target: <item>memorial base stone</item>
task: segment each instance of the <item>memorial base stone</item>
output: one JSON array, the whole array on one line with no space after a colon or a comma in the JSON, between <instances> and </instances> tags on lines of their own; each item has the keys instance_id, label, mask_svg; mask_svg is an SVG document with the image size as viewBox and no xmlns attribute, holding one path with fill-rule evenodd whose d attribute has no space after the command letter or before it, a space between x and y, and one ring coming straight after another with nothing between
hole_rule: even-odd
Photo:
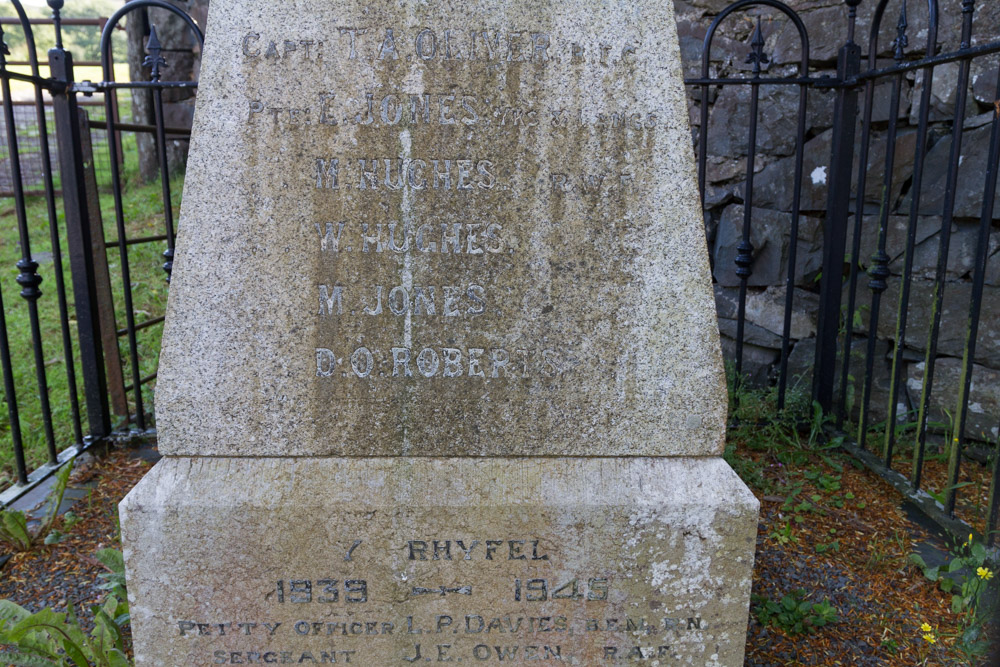
<instances>
[{"instance_id":1,"label":"memorial base stone","mask_svg":"<svg viewBox=\"0 0 1000 667\"><path fill-rule=\"evenodd\" d=\"M742 665L759 503L729 467L718 458L194 458L172 457L160 461L121 504L121 519L138 665L282 664L351 664L371 666L425 663L736 665Z\"/></svg>"}]
</instances>

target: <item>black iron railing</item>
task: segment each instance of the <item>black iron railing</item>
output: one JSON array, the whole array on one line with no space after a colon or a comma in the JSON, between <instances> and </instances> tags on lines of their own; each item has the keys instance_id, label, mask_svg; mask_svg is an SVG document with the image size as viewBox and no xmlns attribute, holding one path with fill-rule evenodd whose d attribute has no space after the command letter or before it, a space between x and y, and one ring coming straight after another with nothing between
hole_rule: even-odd
<instances>
[{"instance_id":1,"label":"black iron railing","mask_svg":"<svg viewBox=\"0 0 1000 667\"><path fill-rule=\"evenodd\" d=\"M63 0L49 0L52 19L29 19L18 0L11 0L14 18L0 20L0 42L10 29L22 32L28 58L10 62L7 44L0 45L0 81L12 201L19 254L16 281L27 310L28 345L12 348L9 333L25 340L23 333L10 328L20 316L16 304L0 302L0 355L9 442L14 486L0 494L0 506L13 501L67 460L93 444L118 436L147 432L151 426L143 390L156 376L141 370L149 365L139 349L138 334L164 322L162 313L136 313L129 249L141 244L163 244L167 280L173 253L174 227L166 137L186 140L189 130L165 127L162 90L177 87L194 88L197 81L163 81L161 47L153 26L148 34L146 65L149 81L115 82L112 35L127 14L154 8L180 16L200 48L202 32L186 13L161 0L139 0L126 4L108 19L63 19ZM162 234L131 234L127 217L122 133L153 134L159 158L163 203ZM101 82L76 82L73 55L64 48L62 30L64 25L89 25L101 29L100 60L103 76ZM153 124L120 122L119 91L139 88L152 91L155 113ZM48 234L45 262L51 262L57 315L42 317L39 311L50 303L33 246L40 228L39 210L44 210ZM34 25L52 26L55 42L45 63L40 62L35 46ZM101 193L109 190L113 203L116 239L105 241ZM26 454L26 436L36 440L39 432L44 440L45 464ZM64 366L66 396L51 394L52 367ZM84 111L95 94L103 98L104 118L92 121ZM42 329L57 320L61 356L51 357L52 332ZM31 87L31 101L13 99L11 82ZM107 154L108 176L97 178L95 152ZM24 423L25 406L37 400L37 423ZM24 137L38 144L37 158L25 160ZM19 120L26 106L34 107L35 123L32 127ZM31 358L35 381L25 381L26 356ZM37 173L26 179L21 166L29 161ZM124 314L125 328L116 326L116 310ZM127 352L123 359L119 351L119 338L126 340ZM64 270L64 252L69 256L68 276ZM107 254L110 249L117 257L117 268ZM55 128L55 141L50 141L50 126ZM112 282L121 283L115 295ZM42 185L26 189L25 183Z\"/></svg>"},{"instance_id":2,"label":"black iron railing","mask_svg":"<svg viewBox=\"0 0 1000 667\"><path fill-rule=\"evenodd\" d=\"M809 37L800 15L779 0L739 0L715 17L706 35L700 77L686 80L700 103L699 178L705 199L711 94L729 86L751 86L746 118L747 157L742 186L743 226L734 260L739 283L735 341L735 368L738 383L743 378L748 289L759 250L753 245L758 157L759 90L766 85L798 88L799 106L785 114L786 132L795 134L795 145L783 325L776 369L779 407L785 404L795 291L804 277L796 274L803 184L803 150L809 139L805 122L810 91L835 93L825 210L809 212L823 217L822 278L819 285L812 373L812 399L836 419L835 426L846 437L845 447L885 476L941 524L964 537L970 525L992 542L999 515L997 429L971 434L968 424L990 246L1000 145L1000 98L992 106L990 146L986 158L974 168L962 167L971 67L1000 52L1000 26L988 25L988 42L972 46L975 2L962 0L960 43L940 45L938 0L920 0L927 10L915 23L912 0L882 0L865 8L860 0L845 0L845 40L838 53L836 77L815 73L826 64L810 62ZM960 174L981 179L980 211L970 277L949 277L949 255ZM953 420L941 420L942 400L934 372L958 351L940 349L942 313L948 308L966 310L956 395L947 397ZM936 228L938 247L927 321L913 320L914 257L929 219ZM712 43L721 24L747 15L756 25L746 43L748 71L743 74L714 56ZM766 76L762 66L768 64L764 26L780 27L786 21L797 32L801 57L796 70ZM957 62L951 118L932 119L935 68ZM946 157L934 151L934 160L947 160L944 177L929 185L926 178L933 147L949 136L951 143ZM855 43L859 10L871 11L867 43ZM957 285L969 288L969 299L961 304L945 295ZM901 249L888 247L896 225L903 225ZM930 186L941 211L929 216L926 201ZM933 448L935 488L928 488L928 452ZM964 454L971 446L982 461L963 466ZM888 86L888 110L876 118L875 105L884 105ZM926 36L924 44L910 44L914 33ZM875 385L881 378L887 386L876 396ZM912 93L912 108L908 114L903 101ZM939 470L942 458L947 458L947 471ZM869 274L862 291L861 272ZM907 77L917 73L917 86Z\"/></svg>"}]
</instances>

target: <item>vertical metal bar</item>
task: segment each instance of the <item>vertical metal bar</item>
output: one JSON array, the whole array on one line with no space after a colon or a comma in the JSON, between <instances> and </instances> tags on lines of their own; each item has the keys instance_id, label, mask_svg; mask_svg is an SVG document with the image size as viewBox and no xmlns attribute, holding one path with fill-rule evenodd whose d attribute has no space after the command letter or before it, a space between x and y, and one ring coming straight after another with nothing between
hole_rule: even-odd
<instances>
[{"instance_id":1,"label":"vertical metal bar","mask_svg":"<svg viewBox=\"0 0 1000 667\"><path fill-rule=\"evenodd\" d=\"M956 493L961 461L975 353L984 287L990 234L997 188L998 161L1000 161L1000 104L995 105L983 203L973 275L972 289L960 379L956 420L950 456L945 508L949 514L954 515ZM997 91L1000 91L1000 73L998 73Z\"/></svg>"},{"instance_id":2,"label":"vertical metal bar","mask_svg":"<svg viewBox=\"0 0 1000 667\"><path fill-rule=\"evenodd\" d=\"M125 311L129 357L135 408L135 423L138 430L145 430L145 414L143 402L135 319L128 253L127 232L125 224L121 177L117 147L112 140L108 145L110 154L110 164L119 254L123 284L123 296ZM105 96L106 120L108 137L112 136L114 132L112 102L111 97ZM113 68L110 39L105 50L101 53L105 71Z\"/></svg>"},{"instance_id":3,"label":"vertical metal bar","mask_svg":"<svg viewBox=\"0 0 1000 667\"><path fill-rule=\"evenodd\" d=\"M24 454L22 436L14 382L5 313L3 303L2 294L0 294L0 366L2 366L5 399L7 407L15 464L15 470L18 483L23 485L28 483L27 469Z\"/></svg>"},{"instance_id":4,"label":"vertical metal bar","mask_svg":"<svg viewBox=\"0 0 1000 667\"><path fill-rule=\"evenodd\" d=\"M116 126L120 123L120 112L118 102L118 89L113 89L105 92L106 95L111 97L112 105L114 112L114 122ZM122 141L122 135L121 131L116 129L114 136L115 144L119 154L119 163L124 167L124 151ZM102 34L108 21L106 18L100 18L99 29ZM112 82L116 80L113 67L110 71L110 76L107 80Z\"/></svg>"},{"instance_id":5,"label":"vertical metal bar","mask_svg":"<svg viewBox=\"0 0 1000 667\"><path fill-rule=\"evenodd\" d=\"M17 483L23 485L27 484L28 480L16 394L4 306L2 296L2 291L0 291L0 365L3 377L5 399L7 407L12 442ZM0 26L0 77L3 81L4 86L9 87L9 79L7 75L5 54L7 50L3 37L2 26ZM5 114L12 103L9 95L4 95L2 101ZM30 36L30 24L23 23L25 34ZM17 156L11 154L11 162L17 162Z\"/></svg>"},{"instance_id":6,"label":"vertical metal bar","mask_svg":"<svg viewBox=\"0 0 1000 667\"><path fill-rule=\"evenodd\" d=\"M171 196L167 150L165 134L162 92L161 88L153 88L153 100L155 124L155 137L159 163L167 242L167 249L163 254L165 261L162 268L167 273L167 280L169 284L173 264L175 236ZM155 25L151 27L149 40L147 46L149 53L143 64L151 68L150 81L155 82L160 82L160 67L166 63L161 56L161 46L157 37Z\"/></svg>"},{"instance_id":7,"label":"vertical metal bar","mask_svg":"<svg viewBox=\"0 0 1000 667\"><path fill-rule=\"evenodd\" d=\"M784 316L783 320L781 353L779 365L778 410L784 410L786 400L788 355L790 351L790 340L792 313L797 262L797 248L799 233L800 210L802 187L808 93L807 84L799 84L799 100L796 142L795 172L794 177L792 211L792 222L789 237L788 269L787 273ZM803 78L808 77L809 71L809 47L807 35L803 34L801 47L802 51L798 75Z\"/></svg>"},{"instance_id":8,"label":"vertical metal bar","mask_svg":"<svg viewBox=\"0 0 1000 667\"><path fill-rule=\"evenodd\" d=\"M884 460L886 468L891 468L898 411L898 400L902 371L910 290L912 282L913 257L916 241L917 226L925 159L933 73L933 67L923 68L924 78L924 87L922 91L915 154L910 214L908 222L904 258L904 264L899 296L895 334L895 344L892 357L887 425L884 443ZM959 96L963 107L966 96L963 88ZM935 36L931 43L936 43ZM932 51L929 56L935 55Z\"/></svg>"},{"instance_id":9,"label":"vertical metal bar","mask_svg":"<svg viewBox=\"0 0 1000 667\"><path fill-rule=\"evenodd\" d=\"M43 179L53 259L53 267L60 321L60 328L67 379L67 387L75 443L82 443L83 439L81 418L72 340L70 330L67 298L63 270L62 252L58 218L56 208L52 164L44 99L41 86L36 83L34 87L36 115L38 126ZM26 16L21 16L22 25L26 26L25 35L33 75L39 76L39 69L34 41ZM15 7L20 16L23 11L18 3Z\"/></svg>"},{"instance_id":10,"label":"vertical metal bar","mask_svg":"<svg viewBox=\"0 0 1000 667\"><path fill-rule=\"evenodd\" d=\"M874 92L874 82L869 80L866 84L858 170L857 188L854 217L855 221L852 240L848 281L848 302L845 315L845 331L840 383L840 407L837 412L837 425L842 428L844 419L850 416L847 414L848 398L848 384L851 378L850 372L852 357L854 322L857 300L857 288L859 275L862 237L864 221L864 203L867 195L868 162L871 143L871 124L873 112Z\"/></svg>"},{"instance_id":11,"label":"vertical metal bar","mask_svg":"<svg viewBox=\"0 0 1000 667\"><path fill-rule=\"evenodd\" d=\"M832 409L836 364L837 341L840 325L840 310L843 282L843 260L846 247L847 223L850 209L851 185L854 158L855 130L859 94L854 86L838 89L835 103L826 222L824 234L816 351L814 364L813 397L826 413ZM838 56L838 80L846 81L860 73L861 49L852 41L841 47Z\"/></svg>"},{"instance_id":12,"label":"vertical metal bar","mask_svg":"<svg viewBox=\"0 0 1000 667\"><path fill-rule=\"evenodd\" d=\"M103 357L100 346L100 329L96 306L96 296L91 246L91 224L86 203L86 190L81 176L83 172L78 121L78 110L75 95L68 92L68 86L73 80L73 69L71 53L55 48L49 51L49 65L53 78L60 84L52 89L53 106L57 135L67 238L70 256L81 363L85 392L90 437L97 438L107 436L111 430Z\"/></svg>"},{"instance_id":13,"label":"vertical metal bar","mask_svg":"<svg viewBox=\"0 0 1000 667\"><path fill-rule=\"evenodd\" d=\"M761 21L759 16L751 44L752 50L746 61L753 64L753 76L754 80L751 84L751 98L747 153L747 172L745 180L744 205L744 214L741 243L736 247L738 251L735 261L737 268L735 272L740 280L737 322L736 357L736 385L742 382L742 370L748 278L752 275L753 253L754 248L751 241L751 231L758 119L760 84L755 80L760 78L761 66L769 61L763 50L765 43L761 29Z\"/></svg>"},{"instance_id":14,"label":"vertical metal bar","mask_svg":"<svg viewBox=\"0 0 1000 667\"><path fill-rule=\"evenodd\" d=\"M986 546L991 547L995 545L998 520L998 515L1000 515L1000 456L995 455L994 458L991 483L989 505L986 530ZM1000 437L994 447L995 450L1000 450Z\"/></svg>"},{"instance_id":15,"label":"vertical metal bar","mask_svg":"<svg viewBox=\"0 0 1000 667\"><path fill-rule=\"evenodd\" d=\"M905 345L909 297L912 280L913 254L916 242L917 223L922 187L933 76L933 67L926 67L922 69L924 80L921 97L915 153L910 216L908 220L904 257L904 265L899 296L891 371L887 423L884 440L884 460L886 468L891 468L898 414L898 400L903 363L902 356ZM937 20L936 11L931 2L926 57L935 56L937 47ZM900 28L901 32L897 40L906 45L905 36L906 22L904 1ZM964 103L965 93L960 91L959 96ZM897 50L902 50L897 43Z\"/></svg>"},{"instance_id":16,"label":"vertical metal bar","mask_svg":"<svg viewBox=\"0 0 1000 667\"><path fill-rule=\"evenodd\" d=\"M4 103L3 108L9 154L21 257L16 265L20 272L15 281L22 287L20 295L27 301L36 379L45 436L50 463L57 463L58 457L52 423L52 418L37 302L42 293L39 288L42 278L37 274L38 264L31 256L30 241L17 138L9 78L3 77L0 82ZM5 64L5 48L0 50L0 63Z\"/></svg>"},{"instance_id":17,"label":"vertical metal bar","mask_svg":"<svg viewBox=\"0 0 1000 667\"><path fill-rule=\"evenodd\" d=\"M891 275L888 266L890 259L886 252L891 191L892 187L898 126L898 116L903 78L901 73L894 76L890 107L889 129L887 137L882 190L880 202L878 241L878 247L872 258L872 265L869 271L870 278L869 287L872 293L869 328L865 361L865 372L857 439L861 448L866 448L867 433L870 419L870 405L874 371L874 360L882 294L888 287L886 280ZM887 429L893 426L887 423Z\"/></svg>"},{"instance_id":18,"label":"vertical metal bar","mask_svg":"<svg viewBox=\"0 0 1000 667\"><path fill-rule=\"evenodd\" d=\"M802 186L807 100L807 87L801 83L798 116L792 217L789 240L788 263L779 370L778 393L778 410L784 410L786 400L788 355L790 351L790 340L792 313L797 263L797 247L799 235L800 207ZM806 71L801 76L807 76Z\"/></svg>"},{"instance_id":19,"label":"vertical metal bar","mask_svg":"<svg viewBox=\"0 0 1000 667\"><path fill-rule=\"evenodd\" d=\"M952 134L952 142L947 171L942 223L939 235L939 248L931 306L931 318L924 362L924 373L918 409L917 426L917 436L911 478L914 488L919 488L922 481L922 473L926 444L928 412L933 385L948 259L950 248L951 229L953 222L959 166L962 145L971 60L960 60ZM970 47L974 6L974 0L963 0L963 21L961 49L966 49ZM914 190L916 197L920 191ZM911 219L915 213L911 210Z\"/></svg>"},{"instance_id":20,"label":"vertical metal bar","mask_svg":"<svg viewBox=\"0 0 1000 667\"><path fill-rule=\"evenodd\" d=\"M865 363L866 367L857 441L865 448L870 417L871 392L873 380L873 370L882 293L888 288L886 280L891 274L888 266L890 259L886 252L889 214L892 203L891 196L898 130L898 119L903 79L902 72L894 76L891 96L882 188L880 199L878 247L872 258L872 266L869 271L870 278L869 287L872 292L870 319ZM902 63L908 43L907 1L903 0L897 26L897 36L893 43L894 58L897 63ZM872 65L876 47L873 38L869 60ZM890 430L895 426L887 420L886 429Z\"/></svg>"}]
</instances>

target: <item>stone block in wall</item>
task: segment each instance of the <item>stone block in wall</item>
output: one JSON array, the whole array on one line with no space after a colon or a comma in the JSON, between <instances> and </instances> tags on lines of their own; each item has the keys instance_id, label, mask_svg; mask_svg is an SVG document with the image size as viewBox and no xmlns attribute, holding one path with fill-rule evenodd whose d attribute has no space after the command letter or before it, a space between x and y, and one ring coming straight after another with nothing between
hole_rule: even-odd
<instances>
[{"instance_id":1,"label":"stone block in wall","mask_svg":"<svg viewBox=\"0 0 1000 667\"><path fill-rule=\"evenodd\" d=\"M887 123L891 116L891 101L894 84L891 78L884 78L877 81L874 90L872 105L872 123ZM900 101L897 113L897 119L904 119L908 117L911 105L913 88L908 81L904 81L900 88ZM895 63L890 60L881 60L877 63L877 67L888 67ZM858 113L863 117L864 109L863 105ZM863 96L858 104L864 104Z\"/></svg>"},{"instance_id":2,"label":"stone block in wall","mask_svg":"<svg viewBox=\"0 0 1000 667\"><path fill-rule=\"evenodd\" d=\"M730 181L738 177L743 178L745 174L747 159L731 158L719 155L713 155L709 154L706 160L706 179L708 183L720 183Z\"/></svg>"},{"instance_id":3,"label":"stone block in wall","mask_svg":"<svg viewBox=\"0 0 1000 667\"><path fill-rule=\"evenodd\" d=\"M780 354L778 350L760 347L746 342L743 347L743 360L742 373L752 386L764 386L768 384L773 365L778 361ZM736 345L733 339L723 335L721 341L723 356L727 364L735 363L736 355Z\"/></svg>"},{"instance_id":4,"label":"stone block in wall","mask_svg":"<svg viewBox=\"0 0 1000 667\"><path fill-rule=\"evenodd\" d=\"M1000 96L997 91L998 73L1000 69L1000 56L995 55L976 59L972 61L970 73L971 86L974 100L985 107L991 106ZM998 18L998 25L1000 25L1000 18Z\"/></svg>"},{"instance_id":5,"label":"stone block in wall","mask_svg":"<svg viewBox=\"0 0 1000 667\"><path fill-rule=\"evenodd\" d=\"M786 285L792 218L791 213L756 208L752 211L751 242L754 247L754 262L748 286ZM714 277L719 284L725 286L738 286L740 281L736 273L735 259L741 238L745 206L734 204L724 209L715 235L714 256ZM820 219L800 214L796 261L796 284L810 283L821 267L822 261L822 223Z\"/></svg>"},{"instance_id":6,"label":"stone block in wall","mask_svg":"<svg viewBox=\"0 0 1000 667\"><path fill-rule=\"evenodd\" d=\"M998 436L998 425L1000 421L1000 371L974 364L972 374L965 433L967 439L986 441L995 441ZM930 399L929 420L951 425L959 407L956 403L960 390L962 361L958 358L938 357L934 367L934 379ZM920 362L908 365L906 386L913 406L919 405L926 363Z\"/></svg>"},{"instance_id":7,"label":"stone block in wall","mask_svg":"<svg viewBox=\"0 0 1000 667\"><path fill-rule=\"evenodd\" d=\"M701 77L702 57L705 37L711 21L711 17L703 17L699 14L686 16L678 12L677 28L685 77ZM736 58L742 54L741 59L745 56L745 47L740 43L733 40L724 32L718 31L713 39L713 43L710 62L716 65L721 64L732 64Z\"/></svg>"},{"instance_id":8,"label":"stone block in wall","mask_svg":"<svg viewBox=\"0 0 1000 667\"><path fill-rule=\"evenodd\" d=\"M962 148L955 195L954 217L980 219L982 211L983 195L986 183L986 171L992 127L988 124L964 132L961 144ZM919 212L924 215L943 215L945 194L952 143L952 137L950 133L937 141L927 155ZM993 219L1000 219L1000 189L998 189L994 204ZM901 203L901 209L909 207L909 196Z\"/></svg>"},{"instance_id":9,"label":"stone block in wall","mask_svg":"<svg viewBox=\"0 0 1000 667\"><path fill-rule=\"evenodd\" d=\"M846 43L848 20L847 6L842 3L831 3L827 6L816 6L812 3L813 8L797 6L807 3L792 3L793 9L800 9L799 15L806 27L810 42L810 62L835 62L839 49ZM782 21L772 40L768 40L772 61L777 64L797 63L801 58L800 40L797 29L790 21ZM859 9L858 22L858 34L867 34L870 12Z\"/></svg>"},{"instance_id":10,"label":"stone block in wall","mask_svg":"<svg viewBox=\"0 0 1000 667\"><path fill-rule=\"evenodd\" d=\"M929 121L951 121L955 115L960 67L959 62L953 62L940 65L933 69L930 104ZM922 100L923 91L924 71L919 69L915 74L912 95L913 103L910 109L909 120L910 124L915 125L919 122L920 104ZM978 115L979 109L975 101L971 88L965 91L967 100L965 117Z\"/></svg>"},{"instance_id":11,"label":"stone block in wall","mask_svg":"<svg viewBox=\"0 0 1000 667\"><path fill-rule=\"evenodd\" d=\"M810 140L805 147L801 203L800 211L826 211L832 131L828 130ZM754 197L754 206L781 210L791 210L794 190L795 157L788 157L769 165L756 178ZM890 205L894 206L912 172L916 139L915 131L905 130L898 133L895 146ZM865 202L879 205L883 184L887 146L885 132L873 133L868 157L865 196ZM737 190L738 197L743 189L741 185Z\"/></svg>"},{"instance_id":12,"label":"stone block in wall","mask_svg":"<svg viewBox=\"0 0 1000 667\"><path fill-rule=\"evenodd\" d=\"M902 215L891 215L887 218L886 241L885 248L890 260L890 270L898 275L901 271L907 236L909 217ZM864 215L862 218L860 266L867 270L871 265L871 257L878 247L879 227L880 219L878 215ZM940 231L941 217L918 217L915 242L920 245ZM849 233L846 252L851 253L856 216L852 215L849 222Z\"/></svg>"},{"instance_id":13,"label":"stone block in wall","mask_svg":"<svg viewBox=\"0 0 1000 667\"><path fill-rule=\"evenodd\" d=\"M938 343L938 354L959 357L963 354L968 321L972 284L967 282L949 282L945 284ZM992 368L1000 368L1000 288L986 285L983 295L976 350L976 361ZM923 352L926 348L930 324L934 281L915 278L911 284L905 344L909 348ZM879 316L877 336L884 339L895 339L900 278L890 278L888 288L883 294ZM860 333L867 332L870 315L871 292L867 287L867 279L859 282L858 297L860 326L854 329Z\"/></svg>"},{"instance_id":14,"label":"stone block in wall","mask_svg":"<svg viewBox=\"0 0 1000 667\"><path fill-rule=\"evenodd\" d=\"M873 359L872 393L870 403L870 414L873 421L884 420L887 416L891 374L890 347L887 341L877 339ZM812 388L816 339L812 337L797 341L790 352L788 360L788 382L787 386L809 394ZM848 401L850 405L852 418L858 417L863 388L863 384L867 354L867 339L862 337L853 337L850 351L851 359L848 387ZM842 364L839 357L834 380L834 401L840 401L841 376ZM838 355L842 353L842 341L838 341Z\"/></svg>"},{"instance_id":15,"label":"stone block in wall","mask_svg":"<svg viewBox=\"0 0 1000 667\"><path fill-rule=\"evenodd\" d=\"M744 327L743 338L746 343L761 348L766 348L771 350L780 349L781 345L781 337L765 328L746 322ZM733 340L737 340L738 328L738 319L719 318L719 329L721 334Z\"/></svg>"},{"instance_id":16,"label":"stone block in wall","mask_svg":"<svg viewBox=\"0 0 1000 667\"><path fill-rule=\"evenodd\" d=\"M1000 287L1000 252L995 252L988 258L985 278L985 282L987 285ZM996 234L994 234L994 238L996 238Z\"/></svg>"},{"instance_id":17,"label":"stone block in wall","mask_svg":"<svg viewBox=\"0 0 1000 667\"><path fill-rule=\"evenodd\" d=\"M908 183L913 171L917 134L913 129L899 130L896 138L889 203L890 207L895 207L904 188ZM888 147L888 132L873 132L867 163L867 171L865 183L865 202L880 207L885 175L886 156ZM861 133L859 128L857 135L858 144L856 151L860 152ZM857 192L855 183L852 193Z\"/></svg>"},{"instance_id":18,"label":"stone block in wall","mask_svg":"<svg viewBox=\"0 0 1000 667\"><path fill-rule=\"evenodd\" d=\"M773 85L760 87L756 144L758 153L782 156L792 155L796 148L800 94L799 87L791 85ZM747 155L752 91L750 86L733 85L724 87L718 96L709 116L708 133L708 155L734 157ZM807 99L806 132L814 128L828 128L832 123L832 93L815 90L810 91Z\"/></svg>"},{"instance_id":19,"label":"stone block in wall","mask_svg":"<svg viewBox=\"0 0 1000 667\"><path fill-rule=\"evenodd\" d=\"M806 143L804 152L802 188L800 204L800 211L825 211L832 131L826 130ZM780 160L770 165L757 175L753 194L755 207L788 211L792 209L794 187L795 157L791 156ZM736 188L738 198L745 200L743 183Z\"/></svg>"},{"instance_id":20,"label":"stone block in wall","mask_svg":"<svg viewBox=\"0 0 1000 667\"><path fill-rule=\"evenodd\" d=\"M946 280L957 280L963 278L971 278L979 242L979 224L967 223L957 223L952 225L949 246ZM934 234L915 246L913 265L913 275L920 278L933 279L936 275L938 257L940 253L940 228ZM995 254L1000 244L1000 233L993 233L989 239L988 256ZM896 273L902 273L902 257L889 267ZM940 217L926 219L940 221Z\"/></svg>"},{"instance_id":21,"label":"stone block in wall","mask_svg":"<svg viewBox=\"0 0 1000 667\"><path fill-rule=\"evenodd\" d=\"M776 347L780 347L780 339L783 329L785 302L785 289L778 287L769 287L763 290L748 290L746 302L746 323L765 330L778 337L777 341L769 340ZM793 293L793 305L789 338L793 340L807 338L816 334L818 308L818 295L796 288ZM737 320L739 288L715 285L715 294L718 316L723 319ZM767 344L765 338L757 338L753 343L761 345Z\"/></svg>"}]
</instances>

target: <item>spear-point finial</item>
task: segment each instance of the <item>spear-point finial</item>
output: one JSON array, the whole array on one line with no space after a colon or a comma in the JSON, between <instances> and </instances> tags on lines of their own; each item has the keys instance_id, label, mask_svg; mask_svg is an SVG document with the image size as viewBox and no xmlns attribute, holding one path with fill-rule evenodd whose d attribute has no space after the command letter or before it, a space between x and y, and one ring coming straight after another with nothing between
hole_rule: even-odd
<instances>
[{"instance_id":1,"label":"spear-point finial","mask_svg":"<svg viewBox=\"0 0 1000 667\"><path fill-rule=\"evenodd\" d=\"M143 67L151 67L150 77L152 81L159 81L160 77L160 67L166 65L166 61L161 56L162 47L158 39L154 25L152 25L146 47L148 54L143 62Z\"/></svg>"},{"instance_id":2,"label":"spear-point finial","mask_svg":"<svg viewBox=\"0 0 1000 667\"><path fill-rule=\"evenodd\" d=\"M10 50L4 39L4 35L2 25L0 25L0 66L6 66L6 56L10 55Z\"/></svg>"},{"instance_id":3,"label":"spear-point finial","mask_svg":"<svg viewBox=\"0 0 1000 667\"><path fill-rule=\"evenodd\" d=\"M897 25L897 38L893 41L892 45L894 49L894 57L897 61L901 61L905 53L905 49L908 45L908 39L906 32L908 27L907 16L907 9L906 0L903 0L900 16Z\"/></svg>"},{"instance_id":4,"label":"spear-point finial","mask_svg":"<svg viewBox=\"0 0 1000 667\"><path fill-rule=\"evenodd\" d=\"M55 45L59 50L63 49L61 30L61 10L64 4L64 0L47 0L47 4L53 11L52 17L55 28Z\"/></svg>"},{"instance_id":5,"label":"spear-point finial","mask_svg":"<svg viewBox=\"0 0 1000 667\"><path fill-rule=\"evenodd\" d=\"M749 64L753 63L753 72L755 76L759 75L762 69L762 65L769 63L769 59L764 49L766 43L762 32L761 19L758 15L757 23L751 43L752 52L746 58L745 62Z\"/></svg>"}]
</instances>

